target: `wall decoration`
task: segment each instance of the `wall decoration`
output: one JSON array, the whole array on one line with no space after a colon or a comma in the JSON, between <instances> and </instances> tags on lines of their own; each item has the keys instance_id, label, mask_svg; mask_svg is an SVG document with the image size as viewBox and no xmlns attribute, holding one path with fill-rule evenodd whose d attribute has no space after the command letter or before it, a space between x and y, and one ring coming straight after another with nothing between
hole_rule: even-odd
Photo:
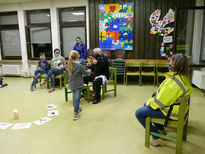
<instances>
[{"instance_id":1,"label":"wall decoration","mask_svg":"<svg viewBox=\"0 0 205 154\"><path fill-rule=\"evenodd\" d=\"M99 7L99 47L102 49L133 49L133 30L134 10L134 4L132 3L125 3L121 4L117 3L118 4L100 4Z\"/></svg>"},{"instance_id":2,"label":"wall decoration","mask_svg":"<svg viewBox=\"0 0 205 154\"><path fill-rule=\"evenodd\" d=\"M171 23L174 22L175 16L175 11L174 11L171 9L169 9L169 10L165 16L164 15L163 19L159 20L161 14L161 10L159 9L155 10L151 15L149 21L150 19L150 25L151 23L152 27L150 31L150 34L159 34L161 36L166 36L170 34L174 29L175 28L165 27L166 25Z\"/></svg>"},{"instance_id":3,"label":"wall decoration","mask_svg":"<svg viewBox=\"0 0 205 154\"><path fill-rule=\"evenodd\" d=\"M150 29L150 34L159 34L159 36L163 36L163 43L161 45L160 51L160 55L163 57L169 58L173 53L173 44L169 44L173 42L172 36L168 36L172 31L173 33L174 28L166 27L165 26L173 22L174 22L175 18L175 11L174 11L171 9L169 9L169 10L165 16L164 15L163 19L159 20L161 14L161 10L160 9L156 9L151 15L149 19L150 23L152 26L151 31Z\"/></svg>"}]
</instances>

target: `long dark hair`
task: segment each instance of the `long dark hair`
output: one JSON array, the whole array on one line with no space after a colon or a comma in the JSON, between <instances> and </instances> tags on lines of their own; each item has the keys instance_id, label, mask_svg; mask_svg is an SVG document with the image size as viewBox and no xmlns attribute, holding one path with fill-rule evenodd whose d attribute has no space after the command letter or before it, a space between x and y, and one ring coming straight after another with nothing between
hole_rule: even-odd
<instances>
[{"instance_id":1,"label":"long dark hair","mask_svg":"<svg viewBox=\"0 0 205 154\"><path fill-rule=\"evenodd\" d=\"M187 57L186 55L185 57L185 55L181 53L176 53L178 54L175 54L171 57L173 66L172 65L173 69L174 73L175 71L175 75L184 75L188 77L189 77L189 70L190 72L189 67L189 61Z\"/></svg>"}]
</instances>

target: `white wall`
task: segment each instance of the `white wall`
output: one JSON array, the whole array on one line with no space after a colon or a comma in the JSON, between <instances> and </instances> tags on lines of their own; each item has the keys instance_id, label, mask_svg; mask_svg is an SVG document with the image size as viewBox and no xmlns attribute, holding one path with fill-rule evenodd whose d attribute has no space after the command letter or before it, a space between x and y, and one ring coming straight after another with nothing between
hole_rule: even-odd
<instances>
[{"instance_id":1,"label":"white wall","mask_svg":"<svg viewBox=\"0 0 205 154\"><path fill-rule=\"evenodd\" d=\"M50 9L51 21L52 42L52 45L53 49L58 48L60 48L60 34L59 29L58 8L75 7L86 6L86 22L87 28L86 26L87 34L87 48L89 48L89 17L88 0L42 0L40 1L36 1L16 3L10 3L0 4L0 12L2 12L17 11L18 15L19 28L20 34L21 53L22 55L22 71L21 71L23 76L31 75L30 73L31 71L28 62L27 50L26 45L25 24L26 26L25 17L25 10L47 9ZM1 51L0 53L0 60L2 60Z\"/></svg>"}]
</instances>

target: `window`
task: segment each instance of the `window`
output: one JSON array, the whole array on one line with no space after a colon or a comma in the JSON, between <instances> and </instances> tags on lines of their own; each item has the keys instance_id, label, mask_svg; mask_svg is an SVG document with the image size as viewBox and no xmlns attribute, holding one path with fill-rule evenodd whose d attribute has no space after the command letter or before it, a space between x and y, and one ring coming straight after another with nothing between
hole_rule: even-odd
<instances>
[{"instance_id":1,"label":"window","mask_svg":"<svg viewBox=\"0 0 205 154\"><path fill-rule=\"evenodd\" d=\"M205 7L194 7L192 8L178 8L177 12L177 16L176 29L175 41L176 45L176 52L181 52L189 56L192 64L203 64L205 61L205 44L204 46L205 38Z\"/></svg>"},{"instance_id":2,"label":"window","mask_svg":"<svg viewBox=\"0 0 205 154\"><path fill-rule=\"evenodd\" d=\"M52 57L52 47L51 34L50 15L50 10L33 10L31 11L26 11L27 20L26 33L27 45L28 55L29 59L38 59L41 52L44 52L48 60L49 59Z\"/></svg>"},{"instance_id":3,"label":"window","mask_svg":"<svg viewBox=\"0 0 205 154\"><path fill-rule=\"evenodd\" d=\"M62 43L61 42L62 55L66 58L70 57L69 56L69 53L73 48L76 42L76 37L81 37L82 40L85 45L86 43L86 8L84 7L77 7L75 8L63 8L59 9L59 16L61 41Z\"/></svg>"},{"instance_id":4,"label":"window","mask_svg":"<svg viewBox=\"0 0 205 154\"><path fill-rule=\"evenodd\" d=\"M21 52L20 39L18 21L17 12L9 12L5 13L0 13L0 47L2 55L2 59L21 59Z\"/></svg>"}]
</instances>

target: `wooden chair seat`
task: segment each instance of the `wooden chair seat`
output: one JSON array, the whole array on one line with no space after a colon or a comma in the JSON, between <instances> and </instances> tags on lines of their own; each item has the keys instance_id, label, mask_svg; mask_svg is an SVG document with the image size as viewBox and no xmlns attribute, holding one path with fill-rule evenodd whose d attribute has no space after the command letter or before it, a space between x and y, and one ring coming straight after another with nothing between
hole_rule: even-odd
<instances>
[{"instance_id":1,"label":"wooden chair seat","mask_svg":"<svg viewBox=\"0 0 205 154\"><path fill-rule=\"evenodd\" d=\"M124 79L127 86L128 76L139 76L139 85L141 85L141 62L126 62L125 65L125 73L124 77L126 79ZM136 69L132 71L128 70L132 68L132 69Z\"/></svg>"}]
</instances>

